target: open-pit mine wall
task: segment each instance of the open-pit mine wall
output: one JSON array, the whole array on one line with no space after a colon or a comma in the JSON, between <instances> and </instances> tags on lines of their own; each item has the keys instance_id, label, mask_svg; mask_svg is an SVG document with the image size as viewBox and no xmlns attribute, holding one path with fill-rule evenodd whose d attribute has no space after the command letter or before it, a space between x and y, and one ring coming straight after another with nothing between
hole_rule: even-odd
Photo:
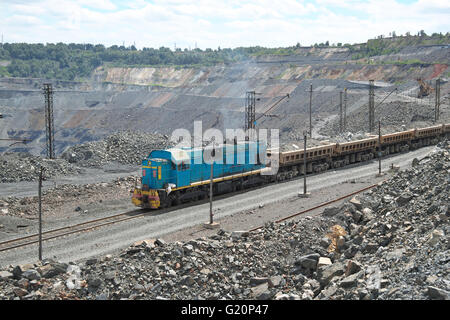
<instances>
[{"instance_id":1,"label":"open-pit mine wall","mask_svg":"<svg viewBox=\"0 0 450 320\"><path fill-rule=\"evenodd\" d=\"M44 97L42 93L42 83L52 82L54 90L54 119L56 131L56 150L59 155L68 146L98 139L120 130L132 130L170 134L176 127L192 130L194 120L203 120L203 131L210 127L223 128L243 128L244 122L245 92L254 90L259 93L256 109L257 113L263 112L288 93L290 98L282 102L273 112L277 117L263 118L257 126L267 128L279 128L282 136L294 132L301 132L307 123L309 103L309 88L312 83L314 90L313 116L336 114L339 97L339 92L347 88L349 93L349 106L367 96L367 80L374 79L386 85L414 80L418 78L431 79L448 76L447 66L450 49L438 46L422 50L433 55L433 59L441 63L410 64L392 64L389 56L376 57L377 63L367 59L351 60L351 54L345 49L316 48L300 51L298 55L282 56L260 56L248 61L225 65L189 68L173 67L154 68L150 67L136 68L100 67L94 72L90 80L85 82L57 81L52 80L0 78L0 113L4 114L0 122L0 138L20 137L34 140L26 145L16 144L10 148L8 143L1 142L0 151L29 151L33 153L45 153Z\"/></svg>"}]
</instances>

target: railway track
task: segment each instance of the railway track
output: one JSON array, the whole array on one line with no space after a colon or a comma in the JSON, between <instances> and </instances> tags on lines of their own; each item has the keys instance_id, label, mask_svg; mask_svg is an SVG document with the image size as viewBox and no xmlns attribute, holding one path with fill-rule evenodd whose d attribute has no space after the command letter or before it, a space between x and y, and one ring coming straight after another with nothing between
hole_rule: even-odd
<instances>
[{"instance_id":1,"label":"railway track","mask_svg":"<svg viewBox=\"0 0 450 320\"><path fill-rule=\"evenodd\" d=\"M45 241L81 232L89 231L101 227L133 219L139 218L145 215L141 210L134 210L132 211L118 214L106 217L88 221L73 225L59 228L42 232L42 241ZM31 235L0 242L0 252L6 251L37 243L39 242L39 233Z\"/></svg>"},{"instance_id":2,"label":"railway track","mask_svg":"<svg viewBox=\"0 0 450 320\"><path fill-rule=\"evenodd\" d=\"M353 192L332 200L325 202L313 207L288 216L275 221L275 223L280 223L295 217L312 211L322 207L327 206L331 204L345 199L355 195L373 188L379 185L379 183L373 185L371 185ZM249 230L247 231L251 232L255 231L264 227L263 225L256 227Z\"/></svg>"}]
</instances>

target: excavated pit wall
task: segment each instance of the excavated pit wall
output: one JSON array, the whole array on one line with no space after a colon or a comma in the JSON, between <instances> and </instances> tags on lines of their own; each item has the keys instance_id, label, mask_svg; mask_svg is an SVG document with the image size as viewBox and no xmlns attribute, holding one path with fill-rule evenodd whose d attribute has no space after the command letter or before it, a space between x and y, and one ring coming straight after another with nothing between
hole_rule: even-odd
<instances>
[{"instance_id":1,"label":"excavated pit wall","mask_svg":"<svg viewBox=\"0 0 450 320\"><path fill-rule=\"evenodd\" d=\"M44 98L42 92L42 83L51 82L54 88L54 112L56 131L56 151L59 155L70 146L101 139L114 132L130 129L144 132L170 134L175 128L185 128L192 131L194 120L202 120L204 130L210 127L223 128L243 128L244 122L245 92L253 90L261 93L256 106L257 114L263 112L288 93L291 97L283 102L271 113L277 117L262 118L259 127L280 129L282 141L297 141L309 124L309 85L313 84L313 114L314 122L336 114L339 109L339 92L347 88L349 95L349 108L353 104L362 105L359 101L367 95L367 80L373 78L379 81L391 82L409 80L413 77L429 78L445 75L446 69L440 65L438 75L434 64L417 65L368 64L363 61L351 61L351 55L344 49L301 48L298 55L282 56L261 56L246 62L209 67L187 68L99 68L88 82L83 82L37 79L0 78L0 112L4 116L1 120L0 137L19 137L33 139L28 145L12 145L1 142L0 151L26 151L35 154L45 154ZM415 57L432 50L434 61L448 61L450 49L435 47L419 49ZM389 61L390 56L379 56L378 60ZM411 47L405 53L400 52L396 57L402 54L411 56Z\"/></svg>"}]
</instances>

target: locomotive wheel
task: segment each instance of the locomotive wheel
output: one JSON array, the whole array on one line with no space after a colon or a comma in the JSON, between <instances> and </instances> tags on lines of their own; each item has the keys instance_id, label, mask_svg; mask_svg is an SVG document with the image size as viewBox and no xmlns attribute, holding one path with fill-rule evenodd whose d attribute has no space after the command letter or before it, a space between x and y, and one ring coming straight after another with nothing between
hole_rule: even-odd
<instances>
[{"instance_id":1,"label":"locomotive wheel","mask_svg":"<svg viewBox=\"0 0 450 320\"><path fill-rule=\"evenodd\" d=\"M178 196L175 195L173 198L172 202L171 200L172 206L178 206L180 204L180 200Z\"/></svg>"},{"instance_id":2,"label":"locomotive wheel","mask_svg":"<svg viewBox=\"0 0 450 320\"><path fill-rule=\"evenodd\" d=\"M164 208L169 208L171 205L171 199L172 198L168 197L163 201L161 201L161 207Z\"/></svg>"}]
</instances>

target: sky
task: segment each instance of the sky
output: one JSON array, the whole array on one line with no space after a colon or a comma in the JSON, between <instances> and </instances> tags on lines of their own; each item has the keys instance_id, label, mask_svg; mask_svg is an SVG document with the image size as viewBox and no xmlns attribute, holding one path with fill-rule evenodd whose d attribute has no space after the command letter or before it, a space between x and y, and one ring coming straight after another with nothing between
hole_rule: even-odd
<instances>
[{"instance_id":1,"label":"sky","mask_svg":"<svg viewBox=\"0 0 450 320\"><path fill-rule=\"evenodd\" d=\"M398 35L408 32L415 34L422 29L428 34L439 32L445 33L450 31L450 1L446 0L268 0L229 1L225 0L81 0L0 0L0 32L3 36L3 42L52 43L89 43L94 44L135 46L139 49L146 47L158 48L162 46L173 48L233 48L243 46L286 47L299 43L304 46L328 41L332 43L360 43L381 35L388 36L393 30Z\"/></svg>"}]
</instances>

